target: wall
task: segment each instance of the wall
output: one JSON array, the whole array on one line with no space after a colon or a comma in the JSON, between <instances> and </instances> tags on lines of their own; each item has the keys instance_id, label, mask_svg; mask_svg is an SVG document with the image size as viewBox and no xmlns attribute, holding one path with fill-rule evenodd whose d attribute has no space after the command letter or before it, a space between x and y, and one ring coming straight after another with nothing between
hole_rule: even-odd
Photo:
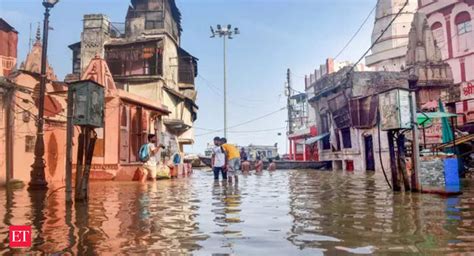
<instances>
[{"instance_id":1,"label":"wall","mask_svg":"<svg viewBox=\"0 0 474 256\"><path fill-rule=\"evenodd\" d=\"M104 45L107 40L109 40L109 27L110 23L108 17L102 14L90 14L84 15L83 26L83 31L81 35L81 67L82 73L86 69L92 59L98 54L102 59L104 56Z\"/></svg>"},{"instance_id":2,"label":"wall","mask_svg":"<svg viewBox=\"0 0 474 256\"><path fill-rule=\"evenodd\" d=\"M417 0L409 0L408 4L402 12L374 46L370 55L366 56L366 65L376 71L400 71L405 62L404 60L407 49L408 39L408 35L411 25L413 19L413 15L416 11L417 7ZM376 8L375 21L372 36L372 41L373 43L378 39L382 32L388 25L398 12L405 2L405 0L378 0Z\"/></svg>"},{"instance_id":3,"label":"wall","mask_svg":"<svg viewBox=\"0 0 474 256\"><path fill-rule=\"evenodd\" d=\"M432 28L435 38L440 44L441 52L443 60L447 61L451 67L455 84L458 84L464 81L470 81L474 80L474 72L469 72L474 69L474 32L471 28L470 32L463 35L459 35L455 21L457 15L463 12L469 12L471 19L471 26L474 25L472 18L474 17L473 2L469 1L463 2L452 0L439 1L423 0L419 11L427 14L429 26ZM462 44L463 47L460 48L460 42L464 42L467 44ZM462 70L462 63L464 63L464 70ZM440 23L442 25L438 27Z\"/></svg>"},{"instance_id":4,"label":"wall","mask_svg":"<svg viewBox=\"0 0 474 256\"><path fill-rule=\"evenodd\" d=\"M6 154L6 120L7 117L6 112L7 114L6 110L7 104L6 106L7 97L3 88L0 87L0 100L1 98L0 105L0 186L6 182L6 170L7 166L6 159L7 155Z\"/></svg>"}]
</instances>

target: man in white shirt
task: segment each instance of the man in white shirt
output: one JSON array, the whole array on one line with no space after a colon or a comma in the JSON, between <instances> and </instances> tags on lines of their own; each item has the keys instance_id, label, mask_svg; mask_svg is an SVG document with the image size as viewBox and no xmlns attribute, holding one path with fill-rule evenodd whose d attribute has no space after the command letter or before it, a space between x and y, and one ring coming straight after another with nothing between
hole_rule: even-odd
<instances>
[{"instance_id":1,"label":"man in white shirt","mask_svg":"<svg viewBox=\"0 0 474 256\"><path fill-rule=\"evenodd\" d=\"M226 163L226 158L225 153L221 146L221 141L219 137L215 137L214 139L214 143L215 147L212 150L213 152L211 161L214 174L214 179L217 180L219 179L219 173L223 174L222 175L222 179L225 180L227 179L227 174L225 169Z\"/></svg>"},{"instance_id":2,"label":"man in white shirt","mask_svg":"<svg viewBox=\"0 0 474 256\"><path fill-rule=\"evenodd\" d=\"M154 180L156 180L157 169L157 165L159 161L159 149L160 148L156 147L157 138L155 134L149 134L148 137L148 141L149 157L148 161L144 163L143 168L144 173L142 178L142 182L144 182L147 178L149 176Z\"/></svg>"}]
</instances>

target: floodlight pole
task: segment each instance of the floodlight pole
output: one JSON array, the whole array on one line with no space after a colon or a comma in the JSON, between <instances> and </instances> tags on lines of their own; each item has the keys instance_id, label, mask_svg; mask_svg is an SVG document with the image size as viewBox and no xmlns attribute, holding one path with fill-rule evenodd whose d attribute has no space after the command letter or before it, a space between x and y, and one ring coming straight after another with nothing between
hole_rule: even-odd
<instances>
[{"instance_id":1,"label":"floodlight pole","mask_svg":"<svg viewBox=\"0 0 474 256\"><path fill-rule=\"evenodd\" d=\"M227 75L226 64L227 60L226 51L227 53L226 39L233 39L233 35L234 36L241 33L240 32L238 28L234 28L234 30L231 30L231 26L230 24L222 28L222 26L221 25L217 25L216 30L211 26L211 38L213 38L217 35L223 38L223 83L224 105L224 137L227 138Z\"/></svg>"}]
</instances>

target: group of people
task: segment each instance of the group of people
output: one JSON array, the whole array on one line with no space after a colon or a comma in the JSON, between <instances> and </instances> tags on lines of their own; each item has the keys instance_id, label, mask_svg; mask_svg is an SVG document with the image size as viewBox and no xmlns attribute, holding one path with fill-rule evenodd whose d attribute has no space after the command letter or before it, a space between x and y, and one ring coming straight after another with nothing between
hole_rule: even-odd
<instances>
[{"instance_id":1,"label":"group of people","mask_svg":"<svg viewBox=\"0 0 474 256\"><path fill-rule=\"evenodd\" d=\"M223 180L228 180L229 183L232 183L233 181L238 182L237 170L241 169L243 173L250 172L251 168L251 164L248 160L247 154L243 148L239 151L234 145L228 144L226 138L214 137L214 145L211 162L215 180L219 180L219 174L221 174ZM257 160L254 165L256 173L263 171L263 161L260 157L256 157ZM276 171L276 166L272 159L269 159L268 171Z\"/></svg>"},{"instance_id":2,"label":"group of people","mask_svg":"<svg viewBox=\"0 0 474 256\"><path fill-rule=\"evenodd\" d=\"M175 152L167 157L162 158L161 150L165 148L162 144L158 144L158 137L154 134L148 134L148 142L142 146L139 153L139 157L143 164L141 171L137 179L144 183L147 179L156 180L156 178L174 178L178 177L178 172L181 168L184 176L190 173L192 169L186 165L181 165L181 156L179 152ZM142 152L142 147L145 152L145 156L141 156Z\"/></svg>"}]
</instances>

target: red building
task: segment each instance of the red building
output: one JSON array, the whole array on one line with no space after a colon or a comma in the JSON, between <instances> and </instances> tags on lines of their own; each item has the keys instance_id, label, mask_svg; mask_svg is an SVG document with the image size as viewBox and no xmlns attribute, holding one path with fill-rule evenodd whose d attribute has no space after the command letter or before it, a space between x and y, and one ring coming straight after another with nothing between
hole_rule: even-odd
<instances>
[{"instance_id":1,"label":"red building","mask_svg":"<svg viewBox=\"0 0 474 256\"><path fill-rule=\"evenodd\" d=\"M15 29L4 20L0 17L0 76L6 76L16 67L17 59L17 53L18 33Z\"/></svg>"}]
</instances>

